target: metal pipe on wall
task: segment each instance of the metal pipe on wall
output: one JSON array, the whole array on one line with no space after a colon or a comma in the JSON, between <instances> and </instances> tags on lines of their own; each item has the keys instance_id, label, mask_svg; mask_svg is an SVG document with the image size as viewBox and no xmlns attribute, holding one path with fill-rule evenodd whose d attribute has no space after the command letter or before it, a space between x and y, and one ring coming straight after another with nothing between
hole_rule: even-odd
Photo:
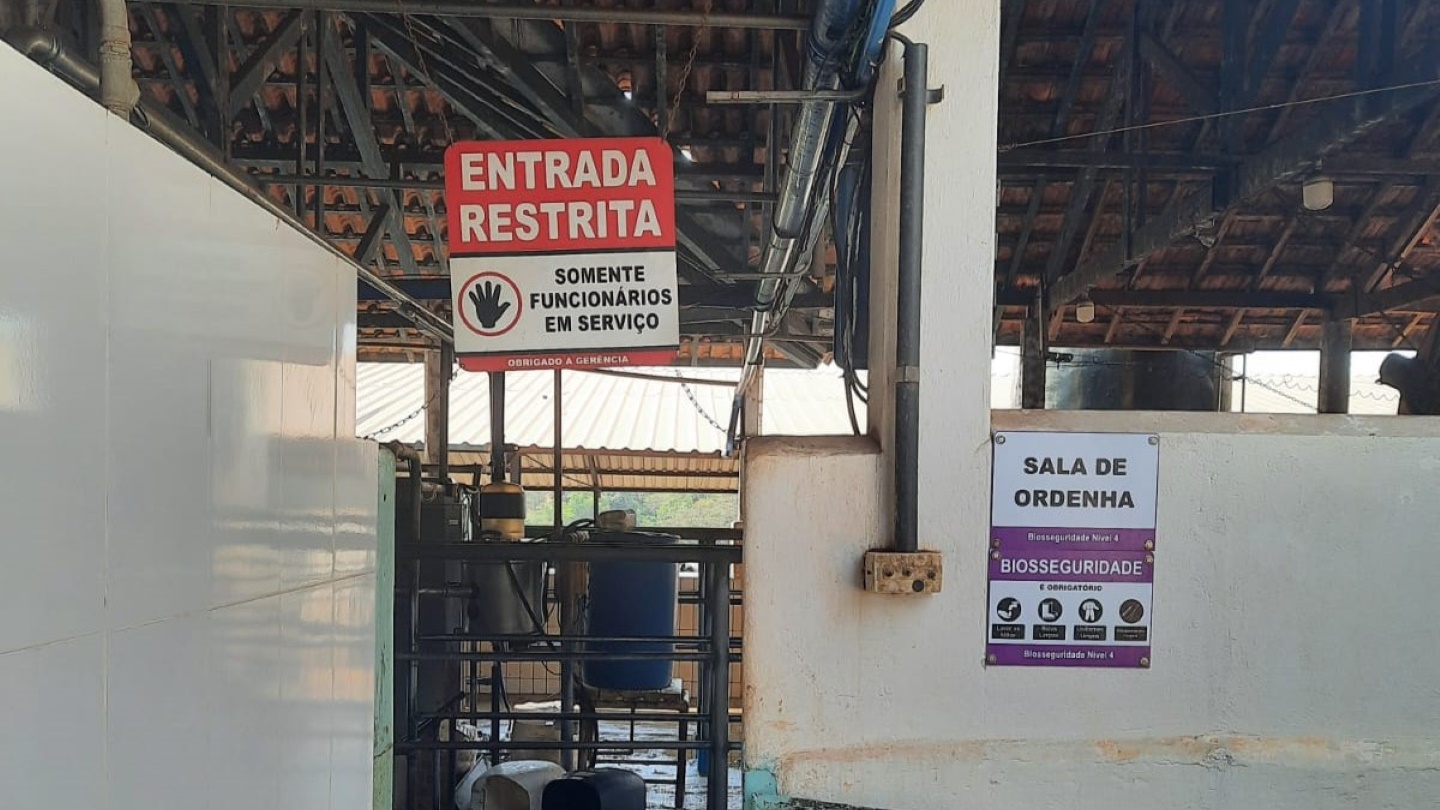
<instances>
[{"instance_id":1,"label":"metal pipe on wall","mask_svg":"<svg viewBox=\"0 0 1440 810\"><path fill-rule=\"evenodd\" d=\"M420 301L405 293L370 269L358 264L297 218L293 213L273 201L246 172L230 165L222 151L198 136L183 122L163 108L140 101L135 106L132 118L138 127L146 131L207 172L224 182L279 219L302 233L353 268L358 278L397 304L399 313L415 322L417 327L444 342L453 342L453 330L446 320L426 309ZM72 53L54 34L30 28L19 28L6 33L5 40L36 62L54 71L92 98L101 93L101 75L96 67Z\"/></svg>"},{"instance_id":2,"label":"metal pipe on wall","mask_svg":"<svg viewBox=\"0 0 1440 810\"><path fill-rule=\"evenodd\" d=\"M407 461L411 484L410 493L412 542L419 542L422 528L421 512L423 501L423 459L414 448L395 440L384 445L398 458Z\"/></svg>"},{"instance_id":3,"label":"metal pipe on wall","mask_svg":"<svg viewBox=\"0 0 1440 810\"><path fill-rule=\"evenodd\" d=\"M440 350L440 362L443 378L439 386L444 403L443 414L439 428L439 441L436 449L437 455L438 475L443 486L449 483L449 457L450 387L455 361L453 343L442 343Z\"/></svg>"},{"instance_id":4,"label":"metal pipe on wall","mask_svg":"<svg viewBox=\"0 0 1440 810\"><path fill-rule=\"evenodd\" d=\"M928 100L928 45L908 42L905 47L899 192L899 265L897 281L897 304L895 392L895 551L918 551L918 488L921 283L922 279L926 117Z\"/></svg>"}]
</instances>

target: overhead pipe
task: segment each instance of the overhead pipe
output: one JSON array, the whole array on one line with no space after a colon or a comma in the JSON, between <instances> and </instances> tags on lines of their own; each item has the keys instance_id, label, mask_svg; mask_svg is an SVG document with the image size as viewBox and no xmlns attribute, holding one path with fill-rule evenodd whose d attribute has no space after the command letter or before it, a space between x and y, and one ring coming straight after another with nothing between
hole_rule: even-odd
<instances>
[{"instance_id":1,"label":"overhead pipe","mask_svg":"<svg viewBox=\"0 0 1440 810\"><path fill-rule=\"evenodd\" d=\"M413 447L397 441L391 441L384 446L398 459L407 462L411 485L410 497L412 542L419 542L423 524L421 517L423 505L423 459Z\"/></svg>"},{"instance_id":2,"label":"overhead pipe","mask_svg":"<svg viewBox=\"0 0 1440 810\"><path fill-rule=\"evenodd\" d=\"M778 312L781 280L800 254L809 253L820 229L806 227L822 215L827 191L819 187L828 151L833 159L848 139L836 131L849 129L849 121L836 126L835 114L841 103L831 93L867 84L873 72L895 4L894 0L821 0L806 40L806 65L802 89L822 95L800 105L783 182L760 264L760 272L773 277L759 282L754 299L755 311L747 343L742 375L735 391L731 425L739 424L734 415L742 407L745 392L753 382L763 361L763 340ZM865 30L857 44L853 33L863 25ZM871 14L867 24L862 15ZM838 143L839 149L826 149Z\"/></svg>"},{"instance_id":3,"label":"overhead pipe","mask_svg":"<svg viewBox=\"0 0 1440 810\"><path fill-rule=\"evenodd\" d=\"M131 35L125 0L98 0L100 35L99 51L101 104L108 110L128 122L140 99L140 90L132 75Z\"/></svg>"},{"instance_id":4,"label":"overhead pipe","mask_svg":"<svg viewBox=\"0 0 1440 810\"><path fill-rule=\"evenodd\" d=\"M423 331L446 343L453 343L453 329L447 321L424 307L422 303L370 269L357 263L326 240L324 236L306 226L290 211L274 202L248 173L229 164L220 150L200 137L183 122L162 107L139 101L133 108L132 122L210 174L221 180L279 219L302 233L353 268L358 278L397 304L398 311ZM53 34L33 28L24 27L11 30L4 39L26 56L60 75L87 95L94 97L103 93L102 74L95 66L76 55Z\"/></svg>"},{"instance_id":5,"label":"overhead pipe","mask_svg":"<svg viewBox=\"0 0 1440 810\"><path fill-rule=\"evenodd\" d=\"M471 0L404 0L403 4L392 0L245 0L244 8L295 9L358 13L424 15L448 17L523 20L556 20L578 22L695 27L708 25L714 28L741 28L761 30L803 30L811 24L804 16L716 11L710 12L609 7L574 7L527 2L509 3L488 3ZM194 5L228 5L230 0L197 0Z\"/></svg>"}]
</instances>

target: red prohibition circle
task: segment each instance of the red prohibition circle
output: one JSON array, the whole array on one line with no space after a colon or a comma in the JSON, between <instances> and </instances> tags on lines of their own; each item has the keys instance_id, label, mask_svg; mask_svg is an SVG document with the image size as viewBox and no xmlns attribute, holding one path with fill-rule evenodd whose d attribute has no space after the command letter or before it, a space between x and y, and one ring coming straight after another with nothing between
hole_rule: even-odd
<instances>
[{"instance_id":1,"label":"red prohibition circle","mask_svg":"<svg viewBox=\"0 0 1440 810\"><path fill-rule=\"evenodd\" d=\"M519 322L523 309L523 298L518 287L509 277L494 271L484 271L476 274L467 280L460 290L459 299L456 303L461 318L466 327L476 334L486 337L496 337L501 336L512 330ZM505 328L488 332L473 323L469 315L466 292L478 281L488 277L493 277L502 281L513 290L516 300L516 309L512 320Z\"/></svg>"}]
</instances>

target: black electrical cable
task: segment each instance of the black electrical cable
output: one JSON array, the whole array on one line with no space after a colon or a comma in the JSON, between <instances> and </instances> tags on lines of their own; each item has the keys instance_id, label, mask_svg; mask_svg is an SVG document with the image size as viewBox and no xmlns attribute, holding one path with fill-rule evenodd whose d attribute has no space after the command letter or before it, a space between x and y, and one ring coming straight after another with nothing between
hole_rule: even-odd
<instances>
[{"instance_id":1,"label":"black electrical cable","mask_svg":"<svg viewBox=\"0 0 1440 810\"><path fill-rule=\"evenodd\" d=\"M889 27L892 29L904 24L914 17L921 9L925 3L925 0L912 0L908 4L895 13L892 17Z\"/></svg>"}]
</instances>

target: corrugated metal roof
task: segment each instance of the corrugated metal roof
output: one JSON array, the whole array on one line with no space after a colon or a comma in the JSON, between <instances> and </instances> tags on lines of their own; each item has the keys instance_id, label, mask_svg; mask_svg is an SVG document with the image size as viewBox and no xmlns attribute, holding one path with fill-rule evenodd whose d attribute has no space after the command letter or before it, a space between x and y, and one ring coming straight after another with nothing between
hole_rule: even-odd
<instances>
[{"instance_id":1,"label":"corrugated metal roof","mask_svg":"<svg viewBox=\"0 0 1440 810\"><path fill-rule=\"evenodd\" d=\"M692 384L565 370L562 391L563 448L570 450L611 450L717 454L723 451L733 392L732 386ZM838 370L824 368L816 370L770 370L765 375L764 433L772 435L821 435L850 433L843 386ZM410 443L424 442L423 369L419 364L361 363L357 373L357 434ZM545 372L513 372L506 375L506 442L522 447L553 448L553 374ZM455 451L478 450L489 445L489 375L460 372L451 385L450 442ZM652 376L734 382L739 370L710 368L636 369ZM863 403L856 402L858 415L864 419Z\"/></svg>"},{"instance_id":2,"label":"corrugated metal roof","mask_svg":"<svg viewBox=\"0 0 1440 810\"><path fill-rule=\"evenodd\" d=\"M566 490L598 490L604 492L634 492L641 491L730 493L738 491L739 459L710 454L659 453L627 454L563 452L562 457L562 484ZM553 488L553 452L543 447L520 450L521 484L528 490L545 493ZM451 454L451 472L465 481L464 476L480 472L489 459L484 452L463 451Z\"/></svg>"},{"instance_id":3,"label":"corrugated metal roof","mask_svg":"<svg viewBox=\"0 0 1440 810\"><path fill-rule=\"evenodd\" d=\"M733 389L727 385L688 384L581 372L563 372L563 408L562 481L566 490L732 492L738 490L739 460L723 457L724 425L728 419ZM768 370L765 376L764 433L772 435L841 435L850 431L842 384L835 368L812 370ZM357 435L423 445L423 367L417 364L363 363L357 372ZM528 490L545 491L553 487L553 375L543 372L507 373L507 443L520 448L521 482ZM451 466L459 475L485 465L489 439L488 375L460 372L451 387ZM1315 413L1319 380L1313 375L1251 374L1246 386L1244 410L1253 413ZM1395 414L1399 394L1375 383L1372 375L1352 379L1351 414ZM1013 364L997 363L991 380L992 408L1016 408L1016 381ZM705 381L734 382L736 370L711 368L633 369L641 374ZM857 418L865 419L864 403L856 402ZM1241 397L1237 387L1232 406L1240 411Z\"/></svg>"}]
</instances>

